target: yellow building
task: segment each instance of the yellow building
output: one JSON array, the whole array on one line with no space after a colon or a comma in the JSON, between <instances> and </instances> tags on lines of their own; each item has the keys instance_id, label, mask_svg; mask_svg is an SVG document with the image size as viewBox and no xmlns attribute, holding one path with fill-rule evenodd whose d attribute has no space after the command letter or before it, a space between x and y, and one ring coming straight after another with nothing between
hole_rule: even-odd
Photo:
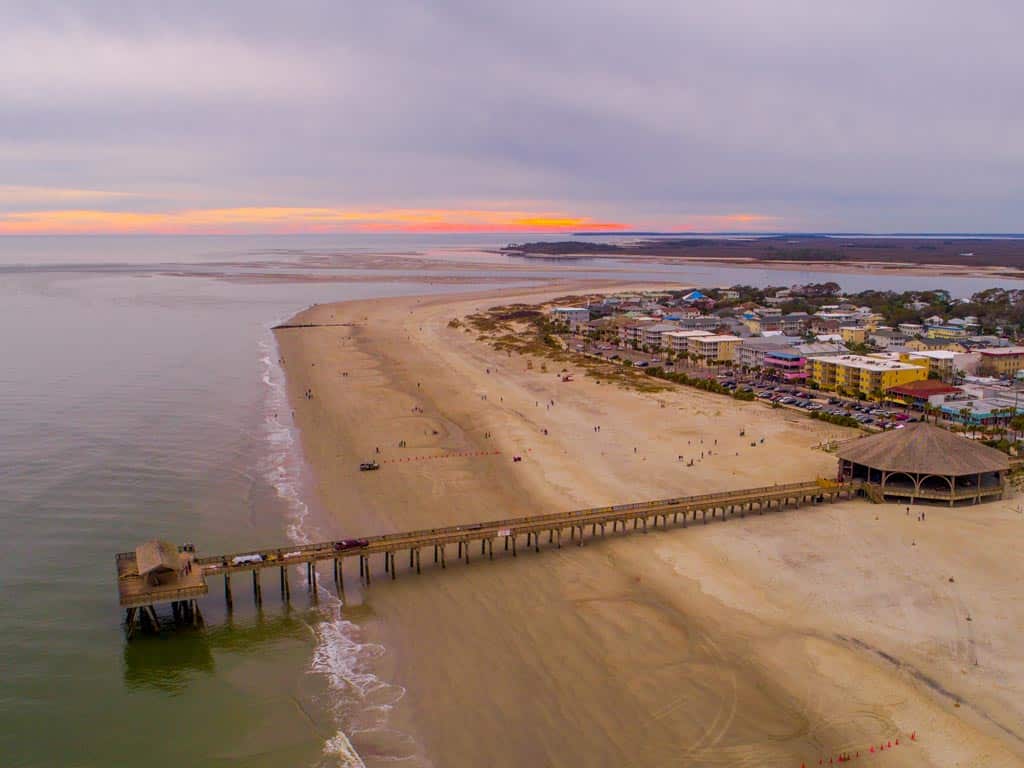
<instances>
[{"instance_id":1,"label":"yellow building","mask_svg":"<svg viewBox=\"0 0 1024 768\"><path fill-rule=\"evenodd\" d=\"M931 351L942 350L960 353L964 353L968 351L963 345L954 339L937 339L929 338L927 339L913 339L906 343L904 346L915 351Z\"/></svg>"},{"instance_id":2,"label":"yellow building","mask_svg":"<svg viewBox=\"0 0 1024 768\"><path fill-rule=\"evenodd\" d=\"M689 339L687 344L690 354L695 355L708 362L724 362L734 360L736 350L743 339L732 335L710 335L693 337Z\"/></svg>"},{"instance_id":3,"label":"yellow building","mask_svg":"<svg viewBox=\"0 0 1024 768\"><path fill-rule=\"evenodd\" d=\"M856 397L864 396L870 399L881 400L889 388L928 378L928 367L883 358L855 355L838 355L810 359L810 381L820 389Z\"/></svg>"},{"instance_id":4,"label":"yellow building","mask_svg":"<svg viewBox=\"0 0 1024 768\"><path fill-rule=\"evenodd\" d=\"M929 326L925 332L925 337L933 339L961 339L966 338L967 334L966 329L960 326Z\"/></svg>"},{"instance_id":5,"label":"yellow building","mask_svg":"<svg viewBox=\"0 0 1024 768\"><path fill-rule=\"evenodd\" d=\"M929 350L915 353L900 353L899 358L901 362L925 367L930 377L939 379L946 382L951 381L956 371L955 361L957 353L946 350Z\"/></svg>"},{"instance_id":6,"label":"yellow building","mask_svg":"<svg viewBox=\"0 0 1024 768\"><path fill-rule=\"evenodd\" d=\"M980 358L978 373L984 376L1011 377L1016 376L1018 371L1024 369L1024 347L1005 347L979 350Z\"/></svg>"},{"instance_id":7,"label":"yellow building","mask_svg":"<svg viewBox=\"0 0 1024 768\"><path fill-rule=\"evenodd\" d=\"M850 344L850 343L861 344L866 341L867 328L852 326L843 326L839 328L843 343Z\"/></svg>"}]
</instances>

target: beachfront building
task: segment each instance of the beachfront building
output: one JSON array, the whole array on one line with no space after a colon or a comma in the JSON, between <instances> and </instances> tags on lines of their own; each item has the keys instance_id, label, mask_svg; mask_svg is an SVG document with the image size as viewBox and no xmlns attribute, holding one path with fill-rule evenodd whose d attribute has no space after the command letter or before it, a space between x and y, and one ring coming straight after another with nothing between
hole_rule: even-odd
<instances>
[{"instance_id":1,"label":"beachfront building","mask_svg":"<svg viewBox=\"0 0 1024 768\"><path fill-rule=\"evenodd\" d=\"M657 319L647 316L640 316L628 320L620 325L618 330L620 342L631 346L640 347L643 343L644 335L644 329L656 323Z\"/></svg>"},{"instance_id":2,"label":"beachfront building","mask_svg":"<svg viewBox=\"0 0 1024 768\"><path fill-rule=\"evenodd\" d=\"M663 333L677 331L679 328L678 324L673 322L661 322L646 326L642 330L642 345L654 349L661 349L662 345Z\"/></svg>"},{"instance_id":3,"label":"beachfront building","mask_svg":"<svg viewBox=\"0 0 1024 768\"><path fill-rule=\"evenodd\" d=\"M924 334L924 326L916 323L901 323L896 327L899 331L909 337L918 336Z\"/></svg>"},{"instance_id":4,"label":"beachfront building","mask_svg":"<svg viewBox=\"0 0 1024 768\"><path fill-rule=\"evenodd\" d=\"M742 343L737 347L734 358L734 364L750 369L756 369L764 367L764 359L766 354L773 351L786 352L792 352L795 345L799 343L800 339L782 335L765 337L755 337L743 339Z\"/></svg>"},{"instance_id":5,"label":"beachfront building","mask_svg":"<svg viewBox=\"0 0 1024 768\"><path fill-rule=\"evenodd\" d=\"M734 360L736 349L743 340L739 337L726 334L724 335L713 335L692 337L688 343L689 353L707 362L730 362Z\"/></svg>"},{"instance_id":6,"label":"beachfront building","mask_svg":"<svg viewBox=\"0 0 1024 768\"><path fill-rule=\"evenodd\" d=\"M976 399L958 400L946 400L939 407L945 419L971 427L1006 425L1016 415L1024 414L1024 405L1015 398L1004 396L996 396Z\"/></svg>"},{"instance_id":7,"label":"beachfront building","mask_svg":"<svg viewBox=\"0 0 1024 768\"><path fill-rule=\"evenodd\" d=\"M786 381L802 381L808 378L809 374L806 369L807 359L798 353L791 350L778 350L765 353L763 364L764 370L778 379Z\"/></svg>"},{"instance_id":8,"label":"beachfront building","mask_svg":"<svg viewBox=\"0 0 1024 768\"><path fill-rule=\"evenodd\" d=\"M924 379L893 387L888 390L886 400L898 405L922 409L926 407L939 407L950 397L958 395L962 392L960 388L935 379Z\"/></svg>"},{"instance_id":9,"label":"beachfront building","mask_svg":"<svg viewBox=\"0 0 1024 768\"><path fill-rule=\"evenodd\" d=\"M982 376L991 376L1005 378L1015 377L1019 371L1024 370L1024 346L1009 347L977 350L980 356L978 368L978 374Z\"/></svg>"},{"instance_id":10,"label":"beachfront building","mask_svg":"<svg viewBox=\"0 0 1024 768\"><path fill-rule=\"evenodd\" d=\"M890 388L914 381L926 379L928 374L925 367L873 356L851 355L839 355L824 357L817 357L810 361L810 382L817 388L859 398L881 400Z\"/></svg>"},{"instance_id":11,"label":"beachfront building","mask_svg":"<svg viewBox=\"0 0 1024 768\"><path fill-rule=\"evenodd\" d=\"M930 378L939 379L945 382L951 382L963 370L962 365L966 360L970 359L973 355L961 354L947 350L926 350L928 351L906 352L900 353L899 360L915 365L922 365L926 367Z\"/></svg>"},{"instance_id":12,"label":"beachfront building","mask_svg":"<svg viewBox=\"0 0 1024 768\"><path fill-rule=\"evenodd\" d=\"M661 348L666 351L674 353L678 355L690 353L689 342L691 338L714 335L711 332L703 330L676 330L661 333Z\"/></svg>"},{"instance_id":13,"label":"beachfront building","mask_svg":"<svg viewBox=\"0 0 1024 768\"><path fill-rule=\"evenodd\" d=\"M589 322L592 317L589 308L583 307L562 306L551 308L551 318L566 325L570 330L574 332Z\"/></svg>"},{"instance_id":14,"label":"beachfront building","mask_svg":"<svg viewBox=\"0 0 1024 768\"><path fill-rule=\"evenodd\" d=\"M845 443L838 451L840 480L865 482L869 487L869 492L887 500L912 503L920 500L935 501L950 504L975 504L987 499L1000 498L1004 492L1009 463L1006 454L930 424L916 423L906 425L903 429L887 431Z\"/></svg>"}]
</instances>

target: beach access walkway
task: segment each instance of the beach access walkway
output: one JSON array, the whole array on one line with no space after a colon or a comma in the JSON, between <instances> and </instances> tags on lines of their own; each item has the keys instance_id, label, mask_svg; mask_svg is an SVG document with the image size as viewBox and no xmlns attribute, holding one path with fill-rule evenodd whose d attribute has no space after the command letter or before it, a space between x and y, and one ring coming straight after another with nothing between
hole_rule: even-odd
<instances>
[{"instance_id":1,"label":"beach access walkway","mask_svg":"<svg viewBox=\"0 0 1024 768\"><path fill-rule=\"evenodd\" d=\"M159 629L160 623L153 606L170 602L176 622L202 623L196 599L209 593L208 578L222 576L226 603L232 607L232 576L251 573L255 603L262 604L262 571L277 568L282 600L290 600L289 568L306 566L306 587L316 594L318 578L317 565L327 560L333 564L333 578L340 594L344 593L343 562L348 559L358 559L359 579L368 587L371 579L371 558L379 555L391 579L397 578L396 554L408 552L409 569L421 573L421 551L432 550L433 563L446 568L450 546L456 547L456 558L470 563L472 545L479 544L481 556L493 560L495 541L502 542L502 550L517 558L521 545L539 552L545 533L548 545L561 548L566 531L571 544L583 547L585 539L614 533L680 525L726 519L730 517L852 498L862 491L861 483L820 480L593 508L325 542L260 549L210 556L198 556L192 544L177 548L190 563L188 572L154 585L138 574L135 552L116 555L120 604L126 611L126 627L130 637L137 627Z\"/></svg>"}]
</instances>

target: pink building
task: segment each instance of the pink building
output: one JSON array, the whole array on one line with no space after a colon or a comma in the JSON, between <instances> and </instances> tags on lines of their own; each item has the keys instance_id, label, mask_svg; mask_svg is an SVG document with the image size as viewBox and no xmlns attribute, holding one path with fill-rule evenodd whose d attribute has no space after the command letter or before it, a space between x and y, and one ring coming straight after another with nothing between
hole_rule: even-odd
<instances>
[{"instance_id":1,"label":"pink building","mask_svg":"<svg viewBox=\"0 0 1024 768\"><path fill-rule=\"evenodd\" d=\"M805 379L809 376L805 369L807 360L801 354L778 351L773 351L765 353L764 360L764 366L766 370L776 372L782 380L792 381Z\"/></svg>"}]
</instances>

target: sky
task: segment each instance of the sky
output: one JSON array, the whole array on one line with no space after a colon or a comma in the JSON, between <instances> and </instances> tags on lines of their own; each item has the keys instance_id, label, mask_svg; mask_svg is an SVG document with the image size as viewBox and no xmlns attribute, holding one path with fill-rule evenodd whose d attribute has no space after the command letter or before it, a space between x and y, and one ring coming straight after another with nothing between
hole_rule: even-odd
<instances>
[{"instance_id":1,"label":"sky","mask_svg":"<svg viewBox=\"0 0 1024 768\"><path fill-rule=\"evenodd\" d=\"M1024 232L1024 44L1024 3L999 0L893 0L834 3L817 0L618 0L480 0L281 2L23 2L0 2L0 234L72 233L483 232L666 230L699 231Z\"/></svg>"}]
</instances>

